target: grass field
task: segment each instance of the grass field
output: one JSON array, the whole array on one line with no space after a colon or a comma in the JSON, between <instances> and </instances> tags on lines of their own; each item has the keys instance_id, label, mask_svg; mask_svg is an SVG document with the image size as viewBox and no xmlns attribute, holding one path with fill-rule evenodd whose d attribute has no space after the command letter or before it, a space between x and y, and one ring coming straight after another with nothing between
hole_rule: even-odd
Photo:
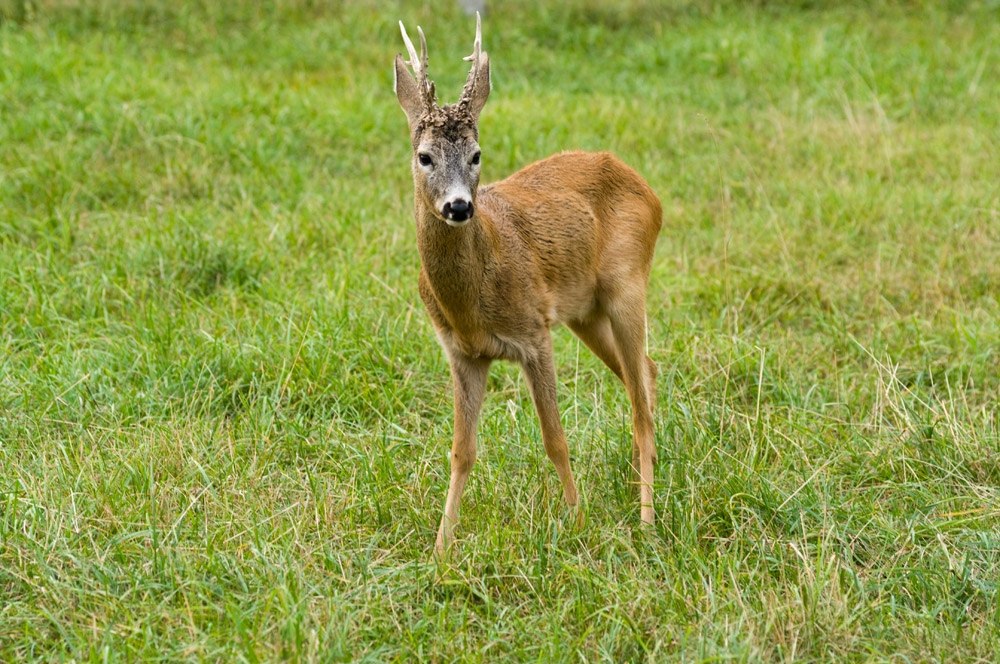
<instances>
[{"instance_id":1,"label":"grass field","mask_svg":"<svg viewBox=\"0 0 1000 664\"><path fill-rule=\"evenodd\" d=\"M0 282L0 659L409 661L918 660L996 661L1000 656L1000 10L998 2L888 4L652 2L494 2L483 26L496 86L480 122L485 182L562 148L611 149L646 176L665 204L649 296L651 356L659 363L657 526L642 530L629 475L631 414L621 384L564 329L555 332L563 416L585 505L583 526L568 518L523 380L514 366L495 365L454 557L439 566L430 555L447 484L451 407L448 369L419 300L406 123L390 88L398 18L426 29L439 94L452 101L463 83L475 23L446 3L257 3L78 2L0 4Z\"/></svg>"}]
</instances>

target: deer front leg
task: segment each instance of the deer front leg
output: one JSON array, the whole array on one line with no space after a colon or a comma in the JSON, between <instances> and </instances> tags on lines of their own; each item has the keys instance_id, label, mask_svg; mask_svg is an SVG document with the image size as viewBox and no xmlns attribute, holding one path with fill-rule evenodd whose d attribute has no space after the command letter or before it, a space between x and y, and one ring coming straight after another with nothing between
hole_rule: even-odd
<instances>
[{"instance_id":1,"label":"deer front leg","mask_svg":"<svg viewBox=\"0 0 1000 664\"><path fill-rule=\"evenodd\" d=\"M543 442L547 455L554 465L563 486L565 500L569 506L574 507L578 502L578 494L570 467L568 446L560 420L556 391L556 380L552 355L551 339L546 334L544 342L539 343L536 356L523 362L524 373L541 423Z\"/></svg>"},{"instance_id":2,"label":"deer front leg","mask_svg":"<svg viewBox=\"0 0 1000 664\"><path fill-rule=\"evenodd\" d=\"M453 540L453 531L459 515L459 506L468 476L476 458L476 431L479 413L483 402L490 361L469 358L456 352L448 354L453 381L454 393L454 434L450 460L451 469L449 486L445 506L436 541L436 553L443 557Z\"/></svg>"}]
</instances>

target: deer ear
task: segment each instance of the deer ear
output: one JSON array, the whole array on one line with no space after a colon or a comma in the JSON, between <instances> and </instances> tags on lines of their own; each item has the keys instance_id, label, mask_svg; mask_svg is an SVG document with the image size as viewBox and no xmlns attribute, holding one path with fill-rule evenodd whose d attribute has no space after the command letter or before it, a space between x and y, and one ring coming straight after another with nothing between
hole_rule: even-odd
<instances>
[{"instance_id":1,"label":"deer ear","mask_svg":"<svg viewBox=\"0 0 1000 664\"><path fill-rule=\"evenodd\" d=\"M477 119L489 96L491 89L490 64L489 58L486 52L482 52L480 61L475 76L472 89L469 100L471 114Z\"/></svg>"},{"instance_id":2,"label":"deer ear","mask_svg":"<svg viewBox=\"0 0 1000 664\"><path fill-rule=\"evenodd\" d=\"M394 65L394 89L399 103L406 115L411 128L423 113L423 101L419 91L418 84L416 80L407 68L401 55L397 54Z\"/></svg>"}]
</instances>

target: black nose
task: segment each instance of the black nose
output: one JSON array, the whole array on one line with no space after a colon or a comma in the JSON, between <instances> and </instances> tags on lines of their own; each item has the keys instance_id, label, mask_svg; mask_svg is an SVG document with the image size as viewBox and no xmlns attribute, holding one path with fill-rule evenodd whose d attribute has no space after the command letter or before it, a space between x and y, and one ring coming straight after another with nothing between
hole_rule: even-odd
<instances>
[{"instance_id":1,"label":"black nose","mask_svg":"<svg viewBox=\"0 0 1000 664\"><path fill-rule=\"evenodd\" d=\"M472 203L463 199L457 199L453 201L445 203L443 210L443 217L456 221L463 221L472 217L473 213L473 207Z\"/></svg>"}]
</instances>

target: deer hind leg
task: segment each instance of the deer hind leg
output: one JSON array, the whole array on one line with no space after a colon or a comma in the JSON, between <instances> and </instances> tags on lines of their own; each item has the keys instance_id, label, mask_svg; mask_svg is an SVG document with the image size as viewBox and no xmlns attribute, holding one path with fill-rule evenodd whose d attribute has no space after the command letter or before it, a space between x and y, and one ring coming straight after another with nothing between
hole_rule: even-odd
<instances>
[{"instance_id":1,"label":"deer hind leg","mask_svg":"<svg viewBox=\"0 0 1000 664\"><path fill-rule=\"evenodd\" d=\"M620 379L624 380L618 350L609 319L602 313L588 320L569 323L569 327L612 372Z\"/></svg>"},{"instance_id":2,"label":"deer hind leg","mask_svg":"<svg viewBox=\"0 0 1000 664\"><path fill-rule=\"evenodd\" d=\"M467 479L476 458L476 427L484 397L489 365L488 361L471 359L457 354L451 354L450 361L454 390L454 435L450 461L451 469L449 486L443 515L438 532L435 549L439 556L443 556L453 540L454 527L458 520L460 503Z\"/></svg>"},{"instance_id":3,"label":"deer hind leg","mask_svg":"<svg viewBox=\"0 0 1000 664\"><path fill-rule=\"evenodd\" d=\"M544 341L538 344L537 356L524 361L522 365L533 400L541 423L543 442L547 456L552 462L562 483L565 500L569 506L576 506L578 502L578 493L570 467L569 452L558 409L556 390L556 381L552 353L551 339L546 335Z\"/></svg>"},{"instance_id":4,"label":"deer hind leg","mask_svg":"<svg viewBox=\"0 0 1000 664\"><path fill-rule=\"evenodd\" d=\"M597 316L584 322L578 322L568 323L571 329L608 367L624 384L625 378L622 369L619 351L614 336L610 320L607 316L602 313ZM649 376L647 383L649 403L655 407L656 402L656 378L658 374L658 370L652 359L647 356L646 360ZM640 471L640 455L637 441L633 438L632 455L632 466L638 479Z\"/></svg>"},{"instance_id":5,"label":"deer hind leg","mask_svg":"<svg viewBox=\"0 0 1000 664\"><path fill-rule=\"evenodd\" d=\"M633 467L638 470L641 513L642 521L651 525L654 520L653 481L653 468L656 456L653 422L653 409L655 405L655 391L656 367L645 351L646 320L645 315L644 292L638 289L618 296L608 307L608 313L621 362L623 378L633 409Z\"/></svg>"}]
</instances>

